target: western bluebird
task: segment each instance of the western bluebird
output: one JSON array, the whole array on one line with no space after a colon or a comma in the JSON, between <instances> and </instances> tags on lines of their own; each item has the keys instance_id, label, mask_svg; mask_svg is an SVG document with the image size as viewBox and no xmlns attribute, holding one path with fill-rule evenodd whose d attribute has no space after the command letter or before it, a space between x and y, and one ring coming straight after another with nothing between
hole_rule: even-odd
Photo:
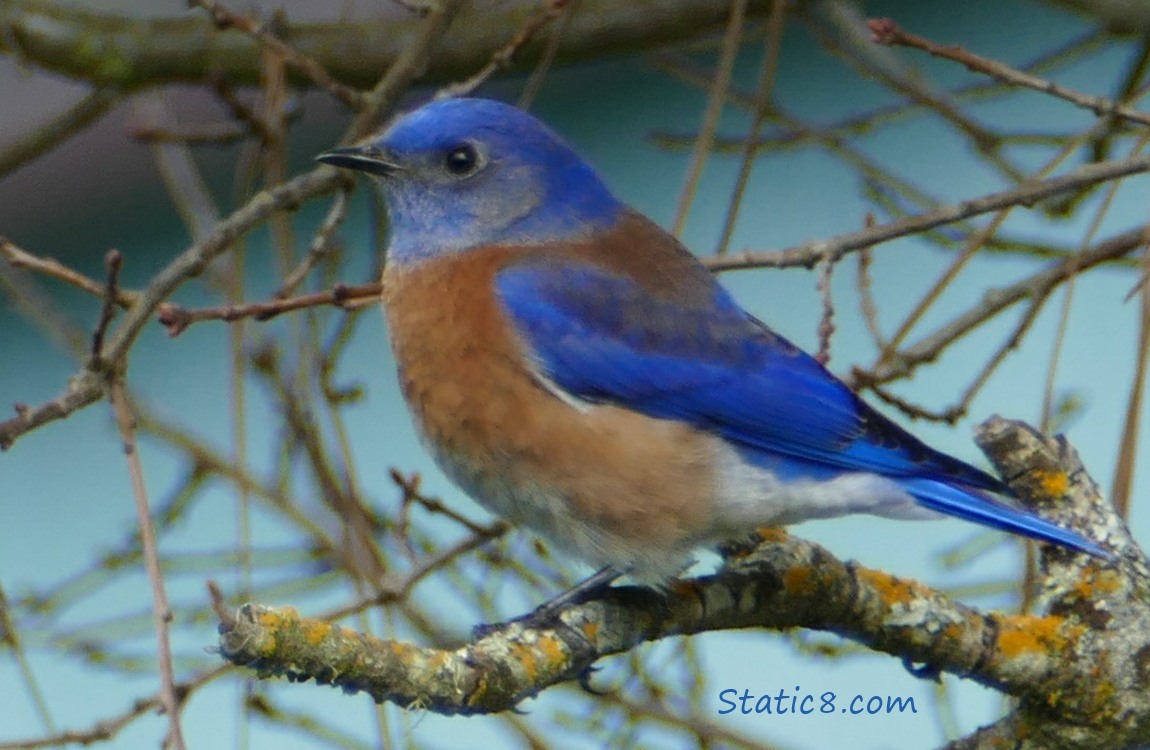
<instances>
[{"instance_id":1,"label":"western bluebird","mask_svg":"<svg viewBox=\"0 0 1150 750\"><path fill-rule=\"evenodd\" d=\"M383 296L403 391L425 443L447 475L489 510L536 531L580 558L652 584L664 584L680 572L697 546L744 534L750 528L861 512L906 519L946 514L1108 558L1107 552L1077 534L1003 502L1006 485L974 467L931 449L869 406L823 366L743 310L707 270L672 236L615 198L593 170L557 135L528 114L500 102L455 98L428 104L401 118L366 145L329 150L319 161L369 173L381 181L390 219Z\"/></svg>"}]
</instances>

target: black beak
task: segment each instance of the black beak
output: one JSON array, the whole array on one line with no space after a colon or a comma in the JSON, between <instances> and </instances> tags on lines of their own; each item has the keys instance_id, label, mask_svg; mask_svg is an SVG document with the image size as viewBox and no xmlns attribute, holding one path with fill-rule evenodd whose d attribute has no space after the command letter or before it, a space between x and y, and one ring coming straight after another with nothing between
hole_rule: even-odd
<instances>
[{"instance_id":1,"label":"black beak","mask_svg":"<svg viewBox=\"0 0 1150 750\"><path fill-rule=\"evenodd\" d=\"M371 146L351 146L331 149L320 154L316 157L316 161L338 167L357 170L380 176L388 176L401 169L398 165L388 159L386 153L379 149Z\"/></svg>"}]
</instances>

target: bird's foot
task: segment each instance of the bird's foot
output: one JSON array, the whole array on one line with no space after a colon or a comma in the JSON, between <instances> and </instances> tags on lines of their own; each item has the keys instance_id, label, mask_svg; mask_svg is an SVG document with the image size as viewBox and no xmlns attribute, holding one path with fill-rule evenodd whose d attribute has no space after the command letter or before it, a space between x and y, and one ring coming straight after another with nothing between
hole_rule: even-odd
<instances>
[{"instance_id":1,"label":"bird's foot","mask_svg":"<svg viewBox=\"0 0 1150 750\"><path fill-rule=\"evenodd\" d=\"M611 567L605 567L556 597L539 606L533 611L502 623L488 624L480 624L473 629L473 633L476 638L482 638L504 629L511 625L518 625L525 629L539 630L563 624L557 617L565 608L589 599L609 587L622 574Z\"/></svg>"}]
</instances>

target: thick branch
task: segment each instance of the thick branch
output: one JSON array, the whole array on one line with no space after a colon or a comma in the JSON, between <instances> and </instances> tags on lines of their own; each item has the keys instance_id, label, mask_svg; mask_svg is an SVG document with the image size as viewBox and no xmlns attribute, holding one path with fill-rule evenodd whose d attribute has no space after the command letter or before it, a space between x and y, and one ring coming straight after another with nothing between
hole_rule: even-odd
<instances>
[{"instance_id":1,"label":"thick branch","mask_svg":"<svg viewBox=\"0 0 1150 750\"><path fill-rule=\"evenodd\" d=\"M1150 615L1141 604L1147 592L1145 561L1119 518L1103 503L1075 453L1062 442L1043 438L1024 425L996 419L984 425L979 438L1022 496L1062 521L1086 529L1125 557L1111 563L1048 547L1042 556L1049 613L1042 617L981 613L919 583L838 560L820 546L776 533L765 533L757 548L733 554L720 574L680 582L667 594L635 587L613 587L600 598L567 608L554 628L532 629L513 623L455 651L380 640L300 615L293 610L247 605L222 624L221 651L230 661L255 667L261 675L285 675L369 692L375 699L445 713L483 713L507 710L551 685L576 678L601 657L629 650L642 642L680 634L745 627L814 628L839 633L881 651L965 677L1020 698L1023 723L1054 725L1058 736L1044 736L1045 748L1111 747L1150 739L1150 699L1140 687L1146 681L1138 654L1150 650Z\"/></svg>"},{"instance_id":2,"label":"thick branch","mask_svg":"<svg viewBox=\"0 0 1150 750\"><path fill-rule=\"evenodd\" d=\"M0 52L80 80L126 89L173 81L201 82L214 73L223 73L238 83L254 84L259 81L260 57L256 40L243 34L220 32L203 16L146 19L101 12L39 0L14 0L0 9ZM720 27L729 11L729 0L651 0L642 4L612 0L582 0L557 50L560 61L600 57L698 37ZM279 35L294 49L318 63L343 84L365 88L374 84L380 73L391 66L419 31L423 19L396 4L381 3L379 16L370 19L286 24ZM429 79L443 81L468 76L488 62L492 53L506 46L508 30L522 27L539 10L539 2L532 0L516 3L466 2L428 68ZM547 41L540 37L526 44L514 63L525 68L535 64ZM766 16L768 1L751 2L749 12Z\"/></svg>"}]
</instances>

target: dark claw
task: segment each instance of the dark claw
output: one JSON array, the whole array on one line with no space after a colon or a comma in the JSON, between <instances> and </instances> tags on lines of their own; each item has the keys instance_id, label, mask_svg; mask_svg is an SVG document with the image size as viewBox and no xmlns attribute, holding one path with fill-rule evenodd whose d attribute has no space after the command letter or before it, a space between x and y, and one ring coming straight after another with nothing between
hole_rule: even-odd
<instances>
[{"instance_id":1,"label":"dark claw","mask_svg":"<svg viewBox=\"0 0 1150 750\"><path fill-rule=\"evenodd\" d=\"M918 678L930 680L934 682L941 682L941 669L933 665L929 664L916 665L910 658L903 658L902 662L905 669L912 675Z\"/></svg>"},{"instance_id":2,"label":"dark claw","mask_svg":"<svg viewBox=\"0 0 1150 750\"><path fill-rule=\"evenodd\" d=\"M594 696L600 697L608 695L608 691L597 689L591 685L590 680L594 673L600 671L600 668L593 665L590 665L580 672L577 678L578 685L586 692Z\"/></svg>"}]
</instances>

